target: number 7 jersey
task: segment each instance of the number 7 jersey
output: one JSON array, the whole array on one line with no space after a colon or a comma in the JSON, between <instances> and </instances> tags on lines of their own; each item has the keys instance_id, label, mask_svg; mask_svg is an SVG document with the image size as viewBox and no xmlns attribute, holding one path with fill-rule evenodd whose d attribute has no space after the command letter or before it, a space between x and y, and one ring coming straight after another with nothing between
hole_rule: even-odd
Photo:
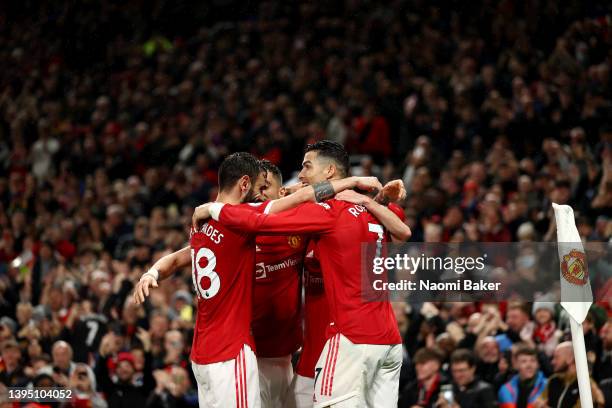
<instances>
[{"instance_id":1,"label":"number 7 jersey","mask_svg":"<svg viewBox=\"0 0 612 408\"><path fill-rule=\"evenodd\" d=\"M226 361L235 358L245 343L255 350L253 336L250 328L252 313L253 289L254 285L255 235L230 229L216 221L211 220L199 230L191 232L190 242L192 265L192 280L197 299L197 314L190 360L198 364L208 364ZM260 204L245 204L240 206L256 212L263 212L267 203Z\"/></svg>"},{"instance_id":2,"label":"number 7 jersey","mask_svg":"<svg viewBox=\"0 0 612 408\"><path fill-rule=\"evenodd\" d=\"M211 212L215 218L234 230L249 231L262 234L277 234L290 231L295 234L309 235L316 242L325 288L325 294L329 308L330 323L326 333L328 338L339 332L356 344L401 344L401 339L393 311L386 291L374 291L367 281L361 281L364 277L373 278L371 273L362 275L362 265L371 265L372 257L382 255L382 244L390 239L378 220L363 207L342 201L331 199L322 204L306 203L291 210L269 215L258 214L252 211L246 211L238 206L224 205Z\"/></svg>"}]
</instances>

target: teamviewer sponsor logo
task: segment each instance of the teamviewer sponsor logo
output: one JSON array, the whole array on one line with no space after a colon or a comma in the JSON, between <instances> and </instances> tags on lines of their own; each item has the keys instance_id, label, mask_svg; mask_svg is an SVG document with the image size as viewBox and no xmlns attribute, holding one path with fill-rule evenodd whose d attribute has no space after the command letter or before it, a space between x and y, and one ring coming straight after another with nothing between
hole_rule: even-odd
<instances>
[{"instance_id":1,"label":"teamviewer sponsor logo","mask_svg":"<svg viewBox=\"0 0 612 408\"><path fill-rule=\"evenodd\" d=\"M266 268L265 264L262 262L255 264L255 275L256 279L262 279L267 277Z\"/></svg>"},{"instance_id":2,"label":"teamviewer sponsor logo","mask_svg":"<svg viewBox=\"0 0 612 408\"><path fill-rule=\"evenodd\" d=\"M262 279L267 277L267 273L276 271L297 265L299 262L299 260L295 258L291 258L276 264L270 265L266 265L264 262L256 263L255 268L256 279Z\"/></svg>"}]
</instances>

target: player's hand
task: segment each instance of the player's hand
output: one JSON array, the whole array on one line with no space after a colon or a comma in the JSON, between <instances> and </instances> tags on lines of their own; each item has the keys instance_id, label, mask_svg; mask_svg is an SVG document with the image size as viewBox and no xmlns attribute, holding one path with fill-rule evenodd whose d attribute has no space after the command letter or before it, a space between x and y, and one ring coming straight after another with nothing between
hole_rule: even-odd
<instances>
[{"instance_id":1,"label":"player's hand","mask_svg":"<svg viewBox=\"0 0 612 408\"><path fill-rule=\"evenodd\" d=\"M355 187L361 190L368 191L372 191L376 190L378 191L382 190L383 186L376 177L355 177Z\"/></svg>"},{"instance_id":2,"label":"player's hand","mask_svg":"<svg viewBox=\"0 0 612 408\"><path fill-rule=\"evenodd\" d=\"M359 205L364 206L372 199L362 194L358 193L353 190L345 190L335 195L335 199L344 201Z\"/></svg>"},{"instance_id":3,"label":"player's hand","mask_svg":"<svg viewBox=\"0 0 612 408\"><path fill-rule=\"evenodd\" d=\"M284 187L287 196L294 193L302 188L304 188L306 185L301 182L300 182L289 185Z\"/></svg>"},{"instance_id":4,"label":"player's hand","mask_svg":"<svg viewBox=\"0 0 612 408\"><path fill-rule=\"evenodd\" d=\"M149 287L158 288L158 283L156 279L152 276L148 274L144 274L136 285L134 292L133 298L135 304L140 304L144 302L146 297L149 296Z\"/></svg>"},{"instance_id":5,"label":"player's hand","mask_svg":"<svg viewBox=\"0 0 612 408\"><path fill-rule=\"evenodd\" d=\"M406 198L406 190L403 181L398 179L386 183L382 190L381 190L374 199L378 202L395 202L400 201Z\"/></svg>"},{"instance_id":6,"label":"player's hand","mask_svg":"<svg viewBox=\"0 0 612 408\"><path fill-rule=\"evenodd\" d=\"M204 221L210 218L210 213L209 208L212 203L206 203L195 208L192 218L192 226L196 231L204 222Z\"/></svg>"}]
</instances>

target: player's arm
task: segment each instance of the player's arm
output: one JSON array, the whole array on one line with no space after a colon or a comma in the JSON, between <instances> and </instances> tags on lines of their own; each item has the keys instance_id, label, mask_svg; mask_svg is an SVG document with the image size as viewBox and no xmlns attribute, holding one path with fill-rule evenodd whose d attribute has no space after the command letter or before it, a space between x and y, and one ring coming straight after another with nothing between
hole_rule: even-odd
<instances>
[{"instance_id":1,"label":"player's arm","mask_svg":"<svg viewBox=\"0 0 612 408\"><path fill-rule=\"evenodd\" d=\"M380 204L371 198L351 190L347 190L336 195L336 199L345 201L360 205L366 208L374 217L378 219L391 234L394 241L407 241L411 236L411 230L395 213L385 206Z\"/></svg>"},{"instance_id":2,"label":"player's arm","mask_svg":"<svg viewBox=\"0 0 612 408\"><path fill-rule=\"evenodd\" d=\"M149 287L158 288L158 282L170 276L183 267L190 265L191 261L191 256L190 247L188 246L175 252L164 256L157 261L147 272L143 274L140 280L135 287L133 298L135 304L143 303L145 299L149 294Z\"/></svg>"},{"instance_id":3,"label":"player's arm","mask_svg":"<svg viewBox=\"0 0 612 408\"><path fill-rule=\"evenodd\" d=\"M236 206L220 203L213 203L208 205L208 211L211 217L231 229L252 234L257 233L267 235L306 234L320 234L330 231L335 223L335 219L330 208L326 204L304 203L297 207L278 214L262 214L240 206Z\"/></svg>"},{"instance_id":4,"label":"player's arm","mask_svg":"<svg viewBox=\"0 0 612 408\"><path fill-rule=\"evenodd\" d=\"M271 201L266 210L269 213L275 214L294 208L303 203L308 202L321 202L333 198L335 194L348 189L358 188L362 190L369 191L375 190L382 191L383 187L376 177L347 177L347 178L336 180L325 181L309 186L304 187L285 197Z\"/></svg>"}]
</instances>

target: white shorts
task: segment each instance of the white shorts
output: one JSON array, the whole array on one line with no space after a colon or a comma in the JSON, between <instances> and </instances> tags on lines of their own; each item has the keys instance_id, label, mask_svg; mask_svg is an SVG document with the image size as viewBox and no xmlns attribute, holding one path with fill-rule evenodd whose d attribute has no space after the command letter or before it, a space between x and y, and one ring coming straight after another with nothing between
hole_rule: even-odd
<instances>
[{"instance_id":1,"label":"white shorts","mask_svg":"<svg viewBox=\"0 0 612 408\"><path fill-rule=\"evenodd\" d=\"M290 354L289 356L274 358L265 358L261 357L257 358L259 373L259 381L261 401L262 408L283 408L285 398L288 392L293 376L293 369Z\"/></svg>"},{"instance_id":2,"label":"white shorts","mask_svg":"<svg viewBox=\"0 0 612 408\"><path fill-rule=\"evenodd\" d=\"M257 359L249 346L245 345L235 359L222 362L202 365L192 362L192 369L197 382L199 406L201 408L223 408L227 407L244 408L261 408L259 389Z\"/></svg>"},{"instance_id":3,"label":"white shorts","mask_svg":"<svg viewBox=\"0 0 612 408\"><path fill-rule=\"evenodd\" d=\"M328 340L317 363L315 371L315 384L314 391L315 399L314 408L326 407L351 408L356 407L397 408L398 398L399 379L402 361L402 344L389 345L354 344L343 335L338 334Z\"/></svg>"},{"instance_id":4,"label":"white shorts","mask_svg":"<svg viewBox=\"0 0 612 408\"><path fill-rule=\"evenodd\" d=\"M293 377L289 392L286 398L285 405L286 408L313 408L314 378L304 377L298 374Z\"/></svg>"}]
</instances>

